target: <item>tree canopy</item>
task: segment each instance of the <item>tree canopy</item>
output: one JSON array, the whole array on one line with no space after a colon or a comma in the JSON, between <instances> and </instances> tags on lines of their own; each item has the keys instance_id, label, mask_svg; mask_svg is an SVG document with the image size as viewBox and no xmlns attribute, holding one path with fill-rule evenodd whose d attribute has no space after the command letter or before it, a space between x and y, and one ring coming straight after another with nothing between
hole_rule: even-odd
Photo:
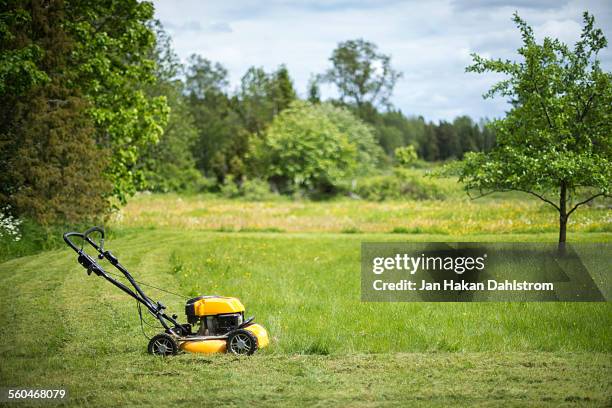
<instances>
[{"instance_id":1,"label":"tree canopy","mask_svg":"<svg viewBox=\"0 0 612 408\"><path fill-rule=\"evenodd\" d=\"M334 50L330 59L332 66L320 79L333 84L337 87L342 102L351 103L359 108L364 104L388 106L390 102L389 100L396 82L402 75L391 67L391 57L378 51L378 47L373 43L360 39L341 42Z\"/></svg>"}]
</instances>

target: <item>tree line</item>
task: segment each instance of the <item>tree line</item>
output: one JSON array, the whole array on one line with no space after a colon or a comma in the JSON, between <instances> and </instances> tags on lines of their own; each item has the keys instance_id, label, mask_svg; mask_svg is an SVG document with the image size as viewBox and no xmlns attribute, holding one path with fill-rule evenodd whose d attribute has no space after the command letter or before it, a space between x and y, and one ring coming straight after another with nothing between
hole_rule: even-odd
<instances>
[{"instance_id":1,"label":"tree line","mask_svg":"<svg viewBox=\"0 0 612 408\"><path fill-rule=\"evenodd\" d=\"M467 116L460 116L452 121L428 122L421 116L407 116L400 110L394 108L389 102L395 82L402 76L391 67L391 57L379 52L375 44L360 39L339 43L330 59L332 66L327 72L314 76L309 83L306 95L301 99L286 66L282 65L271 71L253 66L246 71L235 89L231 89L228 72L222 65L194 53L183 65L172 50L170 38L158 23L157 27L158 66L169 67L159 79L166 89L172 89L171 95L166 92L171 110L170 121L160 145L153 147L145 167L149 175L149 188L162 191L177 189L181 185L193 185L193 165L201 174L222 184L229 176L233 181L262 176L254 169L261 163L254 163L253 146L266 138L266 131L278 115L293 103L300 100L312 105L328 104L348 111L354 118L367 126L377 146L383 153L374 167L381 168L387 167L395 161L395 149L413 145L420 159L427 161L441 161L462 158L466 152L491 150L495 143L495 137L485 121L476 122ZM321 83L330 83L338 90L339 98L322 101L320 87ZM185 179L177 184L171 174L160 177L165 171L161 168L170 166L171 155L176 158L169 172L175 175L178 168L184 168ZM164 146L169 149L185 148L182 154L169 155ZM173 127L172 122L180 123L182 127Z\"/></svg>"}]
</instances>

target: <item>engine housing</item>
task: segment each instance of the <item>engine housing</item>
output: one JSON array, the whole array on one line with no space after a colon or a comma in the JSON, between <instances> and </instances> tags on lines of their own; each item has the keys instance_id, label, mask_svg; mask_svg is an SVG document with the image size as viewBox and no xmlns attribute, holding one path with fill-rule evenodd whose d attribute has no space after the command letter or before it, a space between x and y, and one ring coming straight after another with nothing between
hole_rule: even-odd
<instances>
[{"instance_id":1,"label":"engine housing","mask_svg":"<svg viewBox=\"0 0 612 408\"><path fill-rule=\"evenodd\" d=\"M241 302L237 298L217 296L200 296L187 301L185 310L188 322L191 324L200 324L198 335L213 336L223 335L240 326L244 321L244 313L245 309Z\"/></svg>"}]
</instances>

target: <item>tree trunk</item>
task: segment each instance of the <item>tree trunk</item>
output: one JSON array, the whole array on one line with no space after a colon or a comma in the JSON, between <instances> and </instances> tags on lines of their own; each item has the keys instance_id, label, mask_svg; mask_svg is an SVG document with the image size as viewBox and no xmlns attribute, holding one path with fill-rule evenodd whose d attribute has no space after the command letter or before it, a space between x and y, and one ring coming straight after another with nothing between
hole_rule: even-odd
<instances>
[{"instance_id":1,"label":"tree trunk","mask_svg":"<svg viewBox=\"0 0 612 408\"><path fill-rule=\"evenodd\" d=\"M560 188L559 213L559 240L558 247L560 255L564 255L566 251L565 252L567 222L568 218L567 213L567 186L564 180L563 182L562 180Z\"/></svg>"}]
</instances>

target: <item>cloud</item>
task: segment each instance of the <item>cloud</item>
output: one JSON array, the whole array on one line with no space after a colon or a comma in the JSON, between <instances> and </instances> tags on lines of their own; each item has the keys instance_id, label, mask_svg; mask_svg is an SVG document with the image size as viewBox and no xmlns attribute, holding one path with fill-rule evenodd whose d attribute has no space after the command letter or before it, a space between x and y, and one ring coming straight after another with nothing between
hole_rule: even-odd
<instances>
[{"instance_id":1,"label":"cloud","mask_svg":"<svg viewBox=\"0 0 612 408\"><path fill-rule=\"evenodd\" d=\"M524 9L526 8L542 10L551 9L557 9L565 5L570 1L566 0L487 0L453 0L453 6L458 10L479 10L495 8Z\"/></svg>"},{"instance_id":2,"label":"cloud","mask_svg":"<svg viewBox=\"0 0 612 408\"><path fill-rule=\"evenodd\" d=\"M481 95L502 77L490 74L480 75L465 72L465 67L471 63L470 53L503 58L516 58L516 49L520 46L521 38L511 18L515 10L532 25L537 37L553 36L571 44L578 39L584 8L595 13L597 24L612 41L612 8L607 1L554 1L520 0L507 2L434 0L429 1L365 0L323 0L301 1L278 0L258 1L237 0L215 1L179 0L174 2L155 1L156 15L171 32L177 53L184 59L194 52L222 64L229 70L231 87L237 87L241 77L250 66L260 66L269 71L285 62L300 94L305 95L307 83L311 75L325 71L329 65L328 59L338 42L360 37L376 43L381 51L392 56L392 65L405 75L397 84L392 102L406 114L423 115L429 120L450 119L459 114L466 114L476 118L501 116L508 107L503 99L483 100ZM612 52L608 49L600 54L605 69L612 70ZM322 90L325 97L335 95L329 86Z\"/></svg>"},{"instance_id":3,"label":"cloud","mask_svg":"<svg viewBox=\"0 0 612 408\"><path fill-rule=\"evenodd\" d=\"M183 23L178 24L171 21L169 22L162 22L167 30L173 33L187 33L191 32L202 33L231 33L232 29L228 22L224 22L214 21L202 23L194 20L190 20Z\"/></svg>"}]
</instances>

